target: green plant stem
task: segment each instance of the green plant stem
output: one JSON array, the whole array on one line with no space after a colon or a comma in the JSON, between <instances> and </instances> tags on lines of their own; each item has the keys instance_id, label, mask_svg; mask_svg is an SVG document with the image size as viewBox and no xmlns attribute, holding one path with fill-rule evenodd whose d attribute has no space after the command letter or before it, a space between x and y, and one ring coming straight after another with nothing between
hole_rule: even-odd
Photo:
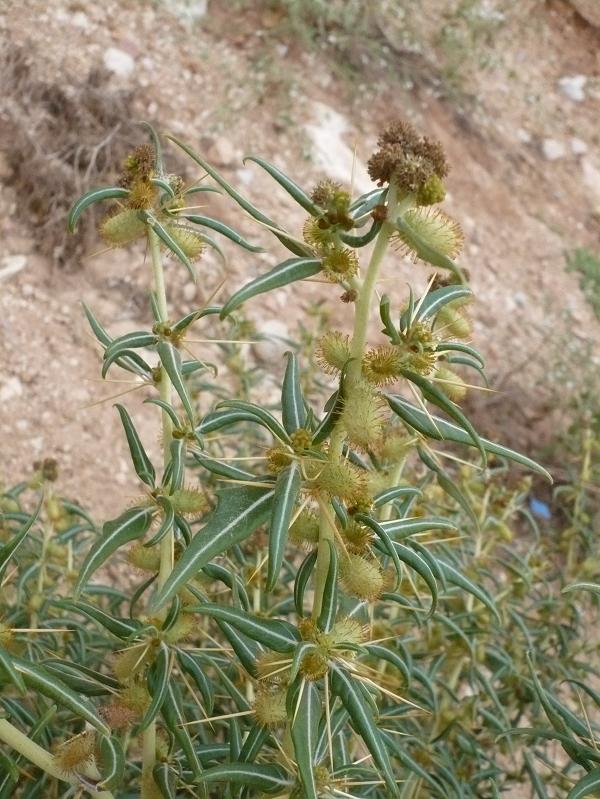
<instances>
[{"instance_id":1,"label":"green plant stem","mask_svg":"<svg viewBox=\"0 0 600 799\"><path fill-rule=\"evenodd\" d=\"M164 323L168 322L168 310L162 258L159 238L152 229L148 227L148 238L151 255L155 297L160 317L159 321ZM152 772L156 761L156 722L154 721L143 731L142 750L142 773L144 782L151 782L153 778ZM158 579L158 588L162 587L165 583L173 568L174 562L174 535L172 529L164 537L160 544L160 561ZM164 467L168 465L170 458L170 445L172 438L172 422L168 415L162 410L162 442ZM171 405L172 397L172 387L170 379L165 369L161 366L160 388L160 399Z\"/></svg>"},{"instance_id":2,"label":"green plant stem","mask_svg":"<svg viewBox=\"0 0 600 799\"><path fill-rule=\"evenodd\" d=\"M351 382L360 379L362 368L362 363L365 350L373 296L380 269L395 228L391 221L385 221L377 237L364 280L358 287L358 296L356 302L353 332L350 350L352 359L348 368L347 380ZM321 610L324 590L329 566L330 550L328 542L333 542L335 535L331 520L334 514L331 505L322 503L320 510L318 553L317 557L315 593L313 607L313 618L317 618ZM389 188L387 210L388 220L394 219L414 204L414 194L409 194L399 200L395 186L392 182ZM342 454L345 434L338 424L331 434L329 453L330 460L339 460Z\"/></svg>"},{"instance_id":3,"label":"green plant stem","mask_svg":"<svg viewBox=\"0 0 600 799\"><path fill-rule=\"evenodd\" d=\"M5 719L0 719L0 741L2 741L29 761L52 777L75 786L80 786L81 782L76 776L68 774L58 766L53 755L31 739ZM82 765L80 770L82 774L96 780L100 779L100 775L94 764ZM113 799L113 794L109 791L90 791L91 795L97 799Z\"/></svg>"}]
</instances>

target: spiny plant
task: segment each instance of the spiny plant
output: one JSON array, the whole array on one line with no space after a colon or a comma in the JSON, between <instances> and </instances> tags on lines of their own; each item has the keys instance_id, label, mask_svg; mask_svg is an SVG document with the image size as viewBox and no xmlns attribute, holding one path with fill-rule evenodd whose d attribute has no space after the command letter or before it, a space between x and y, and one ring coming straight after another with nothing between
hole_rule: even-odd
<instances>
[{"instance_id":1,"label":"spiny plant","mask_svg":"<svg viewBox=\"0 0 600 799\"><path fill-rule=\"evenodd\" d=\"M480 436L458 405L470 387L457 370L483 375L483 359L468 342L472 329L465 306L473 296L456 258L462 245L461 228L440 209L448 167L441 145L421 136L407 123L393 123L383 133L368 168L378 187L354 200L343 186L324 180L309 194L273 164L251 157L309 215L298 236L259 210L187 144L169 136L219 188L166 173L157 133L127 159L120 185L93 190L74 203L68 222L73 231L84 209L104 200L113 203L99 229L111 247L146 241L151 263L150 325L114 338L86 305L85 313L102 351L102 374L124 369L143 385L161 418L162 463L152 463L127 408L116 405L144 496L99 531L82 509L53 495L54 464L40 465L41 498L33 513L24 513L25 484L7 491L2 500L0 567L3 586L0 638L2 799L19 789L22 796L77 794L109 797L321 797L496 797L505 789L538 777L532 756L523 753L513 769L510 732L524 714L535 718L536 659L549 671L557 645L567 650L569 632L561 615L543 614L550 581L536 541L524 556L512 547L514 518L527 487L492 486L482 475L486 465L503 482L509 460L547 477L545 470L527 457ZM295 351L287 352L278 410L252 401L251 366L241 364L236 339L221 336L221 322L245 336L240 306L288 284L318 279L340 298L352 325L320 335L308 373ZM190 205L200 193L222 190L287 249L291 256L239 289L222 306L212 301L174 321L169 312L165 256L184 265L191 276L213 231L251 252L259 250L233 229ZM376 289L391 248L437 269L421 297L409 291L400 309ZM233 380L189 351L191 329L207 322L227 349ZM134 571L131 586L112 584L102 566L120 551ZM315 407L327 375L331 396ZM477 452L478 463L463 461L460 448ZM376 310L382 335L369 341ZM317 362L324 372L305 388Z\"/></svg>"}]
</instances>

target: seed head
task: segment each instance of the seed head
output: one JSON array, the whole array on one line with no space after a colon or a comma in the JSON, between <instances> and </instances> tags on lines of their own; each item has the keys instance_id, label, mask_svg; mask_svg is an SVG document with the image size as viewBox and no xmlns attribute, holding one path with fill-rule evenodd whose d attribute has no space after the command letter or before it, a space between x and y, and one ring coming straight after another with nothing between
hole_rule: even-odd
<instances>
[{"instance_id":1,"label":"seed head","mask_svg":"<svg viewBox=\"0 0 600 799\"><path fill-rule=\"evenodd\" d=\"M285 723L287 719L286 702L287 687L277 687L273 688L262 685L257 692L253 707L253 711L258 722L264 726L270 727Z\"/></svg>"},{"instance_id":2,"label":"seed head","mask_svg":"<svg viewBox=\"0 0 600 799\"><path fill-rule=\"evenodd\" d=\"M311 681L316 681L321 679L327 674L329 666L327 657L321 650L314 650L307 653L303 658L300 667L300 673L307 679Z\"/></svg>"},{"instance_id":3,"label":"seed head","mask_svg":"<svg viewBox=\"0 0 600 799\"><path fill-rule=\"evenodd\" d=\"M199 259L204 251L205 247L203 239L197 232L186 227L175 225L169 225L167 229L169 233L190 261L195 261Z\"/></svg>"},{"instance_id":4,"label":"seed head","mask_svg":"<svg viewBox=\"0 0 600 799\"><path fill-rule=\"evenodd\" d=\"M295 452L302 452L310 448L312 441L312 435L311 431L303 428L299 428L290 435L292 446Z\"/></svg>"},{"instance_id":5,"label":"seed head","mask_svg":"<svg viewBox=\"0 0 600 799\"><path fill-rule=\"evenodd\" d=\"M457 403L462 401L466 395L467 389L464 382L459 375L449 368L445 366L439 366L435 373L435 377L437 384L450 400Z\"/></svg>"},{"instance_id":6,"label":"seed head","mask_svg":"<svg viewBox=\"0 0 600 799\"><path fill-rule=\"evenodd\" d=\"M402 365L403 367L401 352L398 347L390 346L381 346L368 350L364 357L362 371L365 378L371 383L375 385L384 385L397 380L401 373Z\"/></svg>"},{"instance_id":7,"label":"seed head","mask_svg":"<svg viewBox=\"0 0 600 799\"><path fill-rule=\"evenodd\" d=\"M381 595L384 585L384 577L378 562L361 555L351 554L340 562L340 576L343 589L350 595L366 601L374 601Z\"/></svg>"},{"instance_id":8,"label":"seed head","mask_svg":"<svg viewBox=\"0 0 600 799\"><path fill-rule=\"evenodd\" d=\"M329 374L334 374L340 372L351 357L349 336L338 331L331 331L320 338L315 354L315 357L321 368Z\"/></svg>"},{"instance_id":9,"label":"seed head","mask_svg":"<svg viewBox=\"0 0 600 799\"><path fill-rule=\"evenodd\" d=\"M384 419L383 415L384 403L379 395L368 382L361 380L350 385L346 391L340 422L346 432L351 443L357 447L366 451L378 441L382 433Z\"/></svg>"},{"instance_id":10,"label":"seed head","mask_svg":"<svg viewBox=\"0 0 600 799\"><path fill-rule=\"evenodd\" d=\"M413 126L405 122L397 121L387 127L378 140L378 149L368 162L368 170L372 179L381 185L394 181L402 192L418 192L434 174L442 180L447 174L448 168L443 148L439 142L434 142L425 137L419 136Z\"/></svg>"},{"instance_id":11,"label":"seed head","mask_svg":"<svg viewBox=\"0 0 600 799\"><path fill-rule=\"evenodd\" d=\"M291 526L289 532L289 538L290 542L298 546L311 546L317 543L319 539L319 520L316 514L312 510L304 509L298 516Z\"/></svg>"},{"instance_id":12,"label":"seed head","mask_svg":"<svg viewBox=\"0 0 600 799\"><path fill-rule=\"evenodd\" d=\"M94 754L95 742L95 732L92 730L88 730L72 738L61 745L57 750L54 757L57 766L65 772L69 773L74 771L85 764L90 762Z\"/></svg>"},{"instance_id":13,"label":"seed head","mask_svg":"<svg viewBox=\"0 0 600 799\"><path fill-rule=\"evenodd\" d=\"M272 473L277 474L291 464L292 456L288 449L281 447L275 447L269 449L266 454L267 458L267 467Z\"/></svg>"},{"instance_id":14,"label":"seed head","mask_svg":"<svg viewBox=\"0 0 600 799\"><path fill-rule=\"evenodd\" d=\"M463 311L458 309L454 304L443 306L437 314L435 321L435 329L445 338L470 339L472 332L472 325L470 319Z\"/></svg>"},{"instance_id":15,"label":"seed head","mask_svg":"<svg viewBox=\"0 0 600 799\"><path fill-rule=\"evenodd\" d=\"M464 243L464 236L458 223L442 211L436 208L425 208L419 207L407 211L404 218L417 234L422 239L432 248L438 252L452 259L456 257L461 251ZM415 251L409 239L402 232L397 232L394 237L397 248L403 255L410 257L413 262L417 261L419 256Z\"/></svg>"},{"instance_id":16,"label":"seed head","mask_svg":"<svg viewBox=\"0 0 600 799\"><path fill-rule=\"evenodd\" d=\"M127 209L112 213L106 216L101 223L99 231L105 242L111 246L117 247L126 245L143 237L146 233L146 225L140 218L137 211L132 209Z\"/></svg>"},{"instance_id":17,"label":"seed head","mask_svg":"<svg viewBox=\"0 0 600 799\"><path fill-rule=\"evenodd\" d=\"M188 518L195 519L201 517L207 510L209 506L207 498L199 489L193 488L183 488L175 491L169 498L175 512L180 514Z\"/></svg>"},{"instance_id":18,"label":"seed head","mask_svg":"<svg viewBox=\"0 0 600 799\"><path fill-rule=\"evenodd\" d=\"M346 280L353 277L357 274L359 267L359 262L358 257L352 249L346 248L335 247L328 252L323 259L323 267L328 278L335 282Z\"/></svg>"},{"instance_id":19,"label":"seed head","mask_svg":"<svg viewBox=\"0 0 600 799\"><path fill-rule=\"evenodd\" d=\"M363 472L348 461L328 462L314 481L315 490L331 497L335 497L348 502L354 502L365 493L365 477Z\"/></svg>"}]
</instances>

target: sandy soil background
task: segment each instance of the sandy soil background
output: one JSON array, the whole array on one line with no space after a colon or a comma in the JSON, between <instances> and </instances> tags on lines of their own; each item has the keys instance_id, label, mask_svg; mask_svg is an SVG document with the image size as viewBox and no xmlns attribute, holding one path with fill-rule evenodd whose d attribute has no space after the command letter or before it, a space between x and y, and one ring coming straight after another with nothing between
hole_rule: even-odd
<instances>
[{"instance_id":1,"label":"sandy soil background","mask_svg":"<svg viewBox=\"0 0 600 799\"><path fill-rule=\"evenodd\" d=\"M105 252L90 226L69 243L63 234L65 210L77 192L115 176L125 148L145 140L135 120L152 119L161 130L175 132L201 152L270 215L298 233L304 218L261 170L241 160L245 154L262 154L308 188L324 174L349 183L354 159L355 188L369 189L365 166L380 128L392 116L405 116L445 145L452 168L446 210L462 223L467 241L461 263L469 270L476 295L474 343L487 358L490 382L499 393L474 396L469 404L481 430L533 454L549 451L558 469L561 455L551 444L569 417L569 404L593 378L599 363L599 325L574 273L565 271L565 256L579 246L599 251L600 215L600 4L595 0L422 0L328 3L335 19L307 13L323 3L233 2L33 0L11 3L0 3L0 416L0 481L10 485L28 475L34 460L52 455L60 461L62 489L101 515L118 511L138 490L129 470L125 445L111 402L93 404L129 387L99 381L99 355L82 317L80 300L86 300L114 335L147 323L148 268L142 250ZM223 296L282 259L271 243L266 255L253 255L226 244L227 266L210 254L201 264L199 285L191 287L182 268L169 266L170 300L174 315L197 306L226 277ZM306 304L325 297L335 322L343 323L343 308L332 289L309 284L248 305L247 314L264 332L290 336ZM385 288L400 299L408 282L423 288L430 272L395 256L385 265ZM210 201L210 210L259 243L270 238L224 199ZM157 413L135 392L130 405L147 440L153 441ZM254 347L251 356L281 372L280 345ZM173 152L174 172L183 164ZM305 7L299 19L289 9ZM188 178L200 176L186 165Z\"/></svg>"}]
</instances>

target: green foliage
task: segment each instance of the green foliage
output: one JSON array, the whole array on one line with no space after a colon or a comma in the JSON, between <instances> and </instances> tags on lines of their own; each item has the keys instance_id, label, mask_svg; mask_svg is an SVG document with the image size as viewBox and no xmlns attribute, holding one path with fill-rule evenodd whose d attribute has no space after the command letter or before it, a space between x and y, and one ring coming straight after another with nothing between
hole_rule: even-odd
<instances>
[{"instance_id":1,"label":"green foliage","mask_svg":"<svg viewBox=\"0 0 600 799\"><path fill-rule=\"evenodd\" d=\"M566 255L567 271L576 272L580 275L580 287L595 314L598 319L600 319L600 259L596 255L586 248L579 248Z\"/></svg>"},{"instance_id":2,"label":"green foliage","mask_svg":"<svg viewBox=\"0 0 600 799\"><path fill-rule=\"evenodd\" d=\"M197 309L176 322L169 318L162 255L167 249L186 265L204 226L251 252L247 241L211 218L189 216L186 195L209 186L185 187L182 180L165 172L158 137L129 156L121 183L128 194L96 192L75 203L70 224L95 201L118 200L100 227L121 245L145 235L153 266L147 327L114 339L87 307L84 312L104 352L103 369L131 371L142 378L162 431L163 461L153 464L126 407L116 406L143 497L100 530L82 509L54 494L55 463L43 462L32 479L0 495L0 613L0 760L18 759L0 775L0 798L83 792L104 799L135 796L150 799L190 794L205 799L275 796L283 799L496 797L530 784L539 796L584 796L593 789L598 758L588 728L573 709L572 687L598 698L588 684L595 667L583 631L595 592L567 585L597 580L594 538L572 533L565 566L562 559L565 540L542 536L525 505L531 482L508 471L511 462L546 478L546 470L521 454L481 437L454 399L467 388L455 369L481 375L484 359L462 339L471 331L461 306L472 298L459 266L435 248L445 224L457 241L457 224L437 213L431 241L424 223L416 240L403 219L417 208L420 184L444 169L439 147L397 123L385 132L371 167L391 175L384 188L355 199L330 180L307 192L272 164L254 158L309 216L301 234L268 217L189 147L176 142L243 211L268 227L288 253L221 305ZM186 353L185 338L195 325L206 324L220 341L222 324L246 338L239 307L293 282L296 302L304 278L326 275L334 298L343 290L351 325L347 332L327 330L326 314L315 308L299 331L299 346L274 368L281 379L280 407L265 407L253 394L255 376L235 340L222 344L221 372ZM409 292L401 308L374 294L391 238L400 235L413 256L439 268L421 297ZM104 565L119 557L135 568L129 579L112 580ZM333 274L323 266L341 253L353 269ZM579 532L583 518L581 499L565 498ZM371 345L367 335L380 314L383 335ZM406 155L407 143L419 154L418 169ZM569 761L556 754L555 740L561 742Z\"/></svg>"}]
</instances>

